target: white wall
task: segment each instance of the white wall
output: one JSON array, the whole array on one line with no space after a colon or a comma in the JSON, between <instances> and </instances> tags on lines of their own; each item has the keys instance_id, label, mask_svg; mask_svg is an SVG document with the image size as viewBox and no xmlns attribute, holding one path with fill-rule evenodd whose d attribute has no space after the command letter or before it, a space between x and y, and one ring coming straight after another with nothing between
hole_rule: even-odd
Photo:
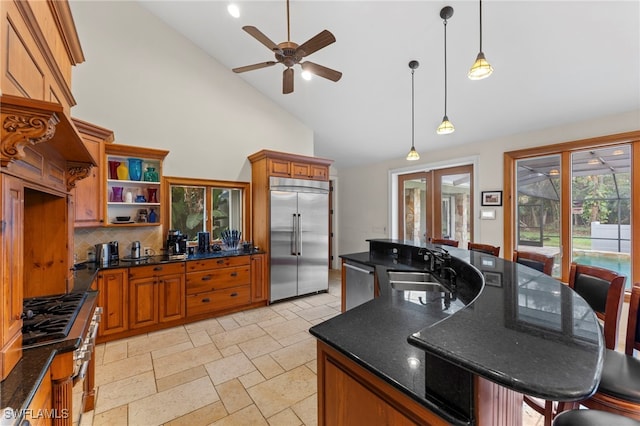
<instances>
[{"instance_id":1,"label":"white wall","mask_svg":"<svg viewBox=\"0 0 640 426\"><path fill-rule=\"evenodd\" d=\"M72 110L73 116L114 131L117 143L170 150L165 163L164 175L229 180L250 181L250 164L246 157L262 148L313 156L313 131L248 85L238 76L184 38L133 1L70 1L71 7L86 60L74 68L72 85L77 104Z\"/></svg>"},{"instance_id":2,"label":"white wall","mask_svg":"<svg viewBox=\"0 0 640 426\"><path fill-rule=\"evenodd\" d=\"M555 128L548 128L526 133L514 135L471 145L466 145L445 150L433 151L424 151L417 145L421 158L415 165L403 159L396 159L361 167L340 169L340 189L338 201L338 214L340 221L338 232L338 254L342 254L369 250L365 240L372 238L385 238L390 236L390 209L389 204L390 192L388 175L390 170L437 163L442 164L449 162L456 163L457 159L477 156L477 166L475 172L477 178L476 191L503 190L503 153L535 146L547 145L636 130L640 130L640 111L633 111L611 117L607 117ZM496 210L496 220L475 220L476 232L475 241L503 246L503 209L499 206ZM480 205L476 198L476 213Z\"/></svg>"}]
</instances>

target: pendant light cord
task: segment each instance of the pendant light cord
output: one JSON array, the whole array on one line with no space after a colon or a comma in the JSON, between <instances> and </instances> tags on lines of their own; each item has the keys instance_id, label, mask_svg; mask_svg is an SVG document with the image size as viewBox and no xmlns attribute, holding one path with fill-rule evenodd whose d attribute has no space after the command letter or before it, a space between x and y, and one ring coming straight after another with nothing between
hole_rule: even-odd
<instances>
[{"instance_id":1,"label":"pendant light cord","mask_svg":"<svg viewBox=\"0 0 640 426\"><path fill-rule=\"evenodd\" d=\"M480 47L479 51L482 52L482 32L483 34L482 27L482 0L479 0L479 12L480 24L479 22L480 35L479 39L480 43Z\"/></svg>"},{"instance_id":2,"label":"pendant light cord","mask_svg":"<svg viewBox=\"0 0 640 426\"><path fill-rule=\"evenodd\" d=\"M411 72L412 74L412 123L411 129L412 133L412 148L414 148L414 133L415 135L414 126L414 116L415 118L414 109L414 74L415 70L413 68Z\"/></svg>"},{"instance_id":3,"label":"pendant light cord","mask_svg":"<svg viewBox=\"0 0 640 426\"><path fill-rule=\"evenodd\" d=\"M447 20L445 18L444 21L444 73L445 73L444 77L445 85L444 108L444 115L447 116L447 32L446 28L447 24Z\"/></svg>"}]
</instances>

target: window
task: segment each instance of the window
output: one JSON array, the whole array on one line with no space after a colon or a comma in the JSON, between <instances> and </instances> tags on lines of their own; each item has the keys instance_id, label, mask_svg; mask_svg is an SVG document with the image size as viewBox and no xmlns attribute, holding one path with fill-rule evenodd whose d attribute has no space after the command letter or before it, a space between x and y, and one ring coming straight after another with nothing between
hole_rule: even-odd
<instances>
[{"instance_id":1,"label":"window","mask_svg":"<svg viewBox=\"0 0 640 426\"><path fill-rule=\"evenodd\" d=\"M197 241L198 232L209 232L212 240L220 239L222 230L237 230L242 232L242 239L247 240L251 239L250 230L249 182L213 181L183 178L165 177L169 193L170 207L164 217L168 218L167 229L176 229L187 235L189 240Z\"/></svg>"}]
</instances>

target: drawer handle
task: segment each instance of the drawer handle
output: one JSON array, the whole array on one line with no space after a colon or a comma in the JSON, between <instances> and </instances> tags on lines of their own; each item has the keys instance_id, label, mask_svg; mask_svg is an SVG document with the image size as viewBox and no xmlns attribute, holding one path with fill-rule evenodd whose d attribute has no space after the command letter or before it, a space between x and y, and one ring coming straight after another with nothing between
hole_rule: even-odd
<instances>
[{"instance_id":1,"label":"drawer handle","mask_svg":"<svg viewBox=\"0 0 640 426\"><path fill-rule=\"evenodd\" d=\"M236 277L238 275L237 272L233 272L229 275L232 277Z\"/></svg>"},{"instance_id":2,"label":"drawer handle","mask_svg":"<svg viewBox=\"0 0 640 426\"><path fill-rule=\"evenodd\" d=\"M212 279L212 276L211 275L207 275L203 277L200 279L203 281L208 281Z\"/></svg>"},{"instance_id":3,"label":"drawer handle","mask_svg":"<svg viewBox=\"0 0 640 426\"><path fill-rule=\"evenodd\" d=\"M204 303L208 303L210 302L210 298L203 298L202 301Z\"/></svg>"},{"instance_id":4,"label":"drawer handle","mask_svg":"<svg viewBox=\"0 0 640 426\"><path fill-rule=\"evenodd\" d=\"M157 271L161 271L163 268L164 267L158 266L157 266L152 270Z\"/></svg>"},{"instance_id":5,"label":"drawer handle","mask_svg":"<svg viewBox=\"0 0 640 426\"><path fill-rule=\"evenodd\" d=\"M222 264L225 262L223 261L225 260L221 259L217 261L217 264Z\"/></svg>"},{"instance_id":6,"label":"drawer handle","mask_svg":"<svg viewBox=\"0 0 640 426\"><path fill-rule=\"evenodd\" d=\"M237 297L238 295L238 293L236 292L232 293L231 292L230 297Z\"/></svg>"}]
</instances>

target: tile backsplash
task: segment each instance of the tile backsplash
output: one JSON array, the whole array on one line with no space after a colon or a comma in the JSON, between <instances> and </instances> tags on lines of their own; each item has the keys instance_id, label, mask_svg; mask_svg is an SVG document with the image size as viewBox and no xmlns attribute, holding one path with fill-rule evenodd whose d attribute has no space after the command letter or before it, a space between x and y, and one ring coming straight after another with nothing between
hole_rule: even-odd
<instances>
[{"instance_id":1,"label":"tile backsplash","mask_svg":"<svg viewBox=\"0 0 640 426\"><path fill-rule=\"evenodd\" d=\"M74 252L76 256L77 262L82 262L87 260L87 254L89 249L93 249L95 244L104 243L112 241L118 241L119 245L119 254L121 258L130 255L132 241L140 241L142 248L149 247L157 254L161 254L161 249L165 243L161 225L152 227L137 227L117 228L113 227L95 228L79 228L74 230Z\"/></svg>"}]
</instances>

